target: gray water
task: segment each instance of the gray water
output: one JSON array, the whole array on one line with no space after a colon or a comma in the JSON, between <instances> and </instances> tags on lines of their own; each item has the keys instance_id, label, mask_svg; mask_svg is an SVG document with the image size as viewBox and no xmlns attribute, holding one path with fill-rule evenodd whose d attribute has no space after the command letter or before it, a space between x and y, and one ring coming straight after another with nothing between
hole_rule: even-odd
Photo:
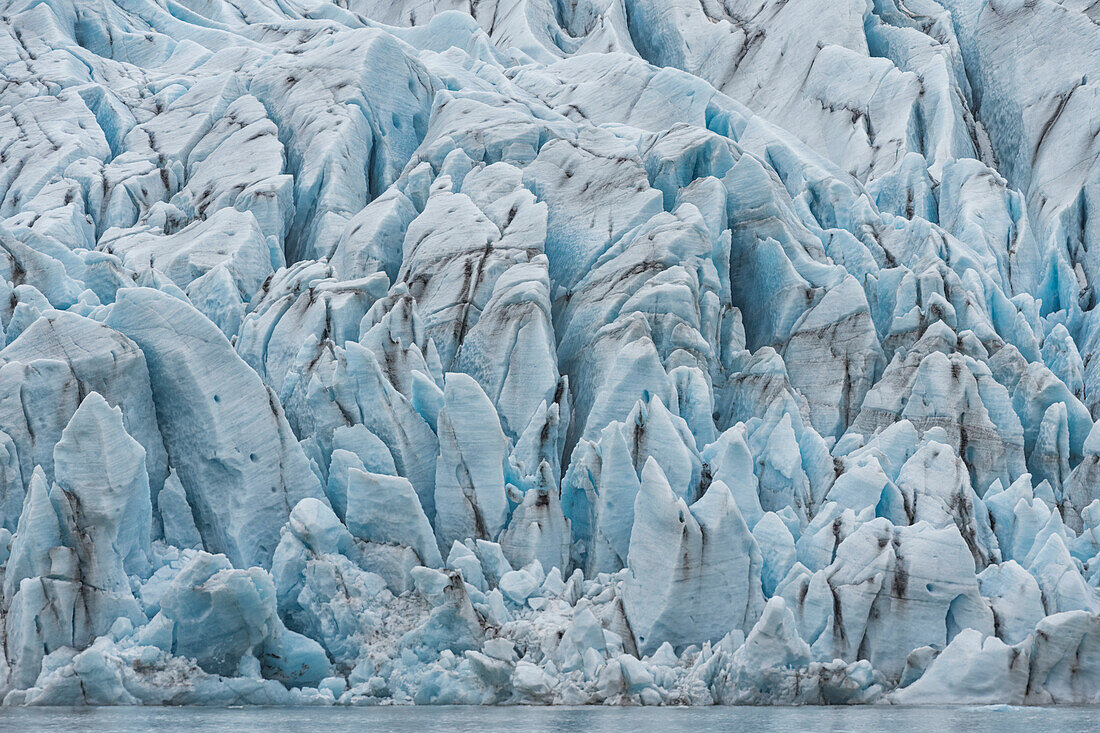
<instances>
[{"instance_id":1,"label":"gray water","mask_svg":"<svg viewBox=\"0 0 1100 733\"><path fill-rule=\"evenodd\" d=\"M700 733L704 731L832 731L910 733L917 731L993 733L1045 733L1049 731L1095 731L1100 729L1100 707L1030 708L1003 706L975 707L914 708L879 706L869 707L735 708L548 708L526 707L490 708L475 707L289 708L90 708L0 709L0 731L30 731L142 733L249 731L320 731L332 733L381 731L387 733L438 731L449 733L504 731L511 733L625 731L632 733Z\"/></svg>"}]
</instances>

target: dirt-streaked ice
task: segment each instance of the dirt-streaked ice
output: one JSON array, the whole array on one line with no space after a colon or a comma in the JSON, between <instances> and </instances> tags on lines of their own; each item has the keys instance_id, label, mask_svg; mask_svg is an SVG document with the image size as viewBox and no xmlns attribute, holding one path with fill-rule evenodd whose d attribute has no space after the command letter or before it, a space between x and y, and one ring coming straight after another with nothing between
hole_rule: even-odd
<instances>
[{"instance_id":1,"label":"dirt-streaked ice","mask_svg":"<svg viewBox=\"0 0 1100 733\"><path fill-rule=\"evenodd\" d=\"M1045 0L338 0L0 0L0 694L5 705L504 703L1100 703L1100 258L1100 17L1086 2Z\"/></svg>"}]
</instances>

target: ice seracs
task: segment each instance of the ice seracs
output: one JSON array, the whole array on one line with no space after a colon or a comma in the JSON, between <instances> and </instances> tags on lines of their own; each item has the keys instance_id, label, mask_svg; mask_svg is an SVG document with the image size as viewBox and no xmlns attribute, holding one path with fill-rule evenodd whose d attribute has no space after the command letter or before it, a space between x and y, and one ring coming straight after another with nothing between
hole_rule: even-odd
<instances>
[{"instance_id":1,"label":"ice seracs","mask_svg":"<svg viewBox=\"0 0 1100 733\"><path fill-rule=\"evenodd\" d=\"M611 704L1094 703L1100 700L1100 489L1098 250L1097 36L1094 12L1081 3L956 0L850 2L629 0L338 3L298 0L184 4L6 0L0 15L0 691L4 704Z\"/></svg>"}]
</instances>

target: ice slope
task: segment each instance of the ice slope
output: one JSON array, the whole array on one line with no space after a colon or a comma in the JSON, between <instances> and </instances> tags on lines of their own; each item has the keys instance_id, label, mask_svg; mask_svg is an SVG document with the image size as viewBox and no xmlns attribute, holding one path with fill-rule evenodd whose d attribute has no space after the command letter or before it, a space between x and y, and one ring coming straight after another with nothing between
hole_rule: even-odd
<instances>
[{"instance_id":1,"label":"ice slope","mask_svg":"<svg viewBox=\"0 0 1100 733\"><path fill-rule=\"evenodd\" d=\"M0 0L0 694L5 705L498 703L747 704L1100 703L1100 291L1100 14L1083 0L341 0Z\"/></svg>"}]
</instances>

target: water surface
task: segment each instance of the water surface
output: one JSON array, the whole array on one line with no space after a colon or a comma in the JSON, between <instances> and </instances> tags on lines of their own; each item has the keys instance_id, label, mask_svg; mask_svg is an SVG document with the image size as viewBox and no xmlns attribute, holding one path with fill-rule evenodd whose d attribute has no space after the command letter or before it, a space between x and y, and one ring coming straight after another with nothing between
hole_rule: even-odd
<instances>
[{"instance_id":1,"label":"water surface","mask_svg":"<svg viewBox=\"0 0 1100 733\"><path fill-rule=\"evenodd\" d=\"M1000 706L924 708L873 706L865 707L733 708L713 707L697 708L391 707L359 708L64 708L0 709L0 731L54 731L65 733L88 731L119 733L201 733L231 731L292 731L418 733L425 731L537 733L545 731L628 731L632 733L700 733L704 731L849 731L853 733L882 730L892 733L914 733L918 731L966 731L970 733L1042 733L1046 731L1097 731L1100 708L1080 707L1045 708Z\"/></svg>"}]
</instances>

